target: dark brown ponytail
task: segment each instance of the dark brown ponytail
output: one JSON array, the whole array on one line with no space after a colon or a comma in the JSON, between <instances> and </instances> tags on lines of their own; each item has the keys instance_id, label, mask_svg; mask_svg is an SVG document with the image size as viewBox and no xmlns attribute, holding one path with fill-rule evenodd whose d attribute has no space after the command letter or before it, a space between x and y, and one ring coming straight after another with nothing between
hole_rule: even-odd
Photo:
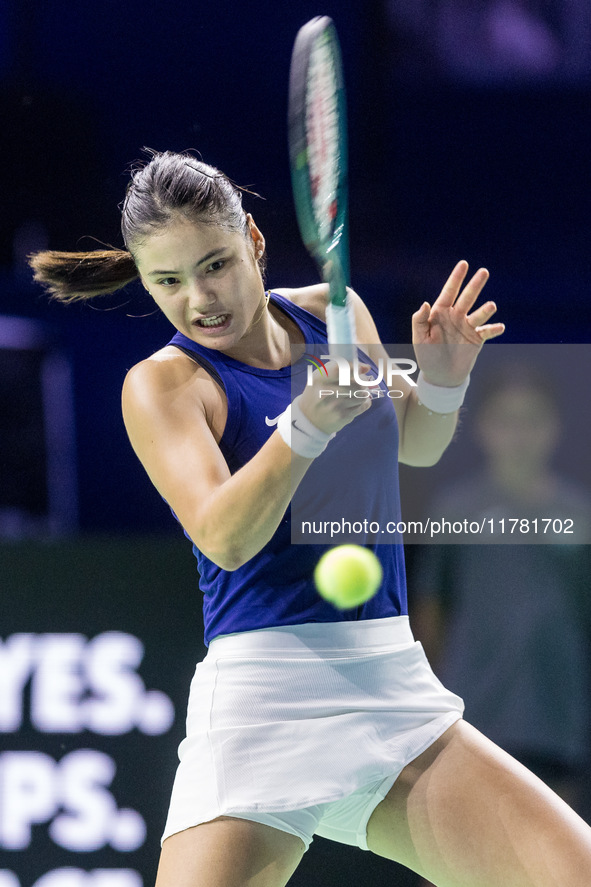
<instances>
[{"instance_id":1,"label":"dark brown ponytail","mask_svg":"<svg viewBox=\"0 0 591 887\"><path fill-rule=\"evenodd\" d=\"M114 292L139 276L131 253L143 240L163 228L180 215L191 220L222 227L249 236L247 218L242 206L242 192L223 173L199 160L190 153L157 152L146 149L150 159L133 170L123 203L121 224L123 240L127 250L112 249L83 252L44 251L28 257L34 272L34 279L42 284L55 299L65 303L84 300Z\"/></svg>"},{"instance_id":2,"label":"dark brown ponytail","mask_svg":"<svg viewBox=\"0 0 591 887\"><path fill-rule=\"evenodd\" d=\"M49 250L37 253L29 257L29 262L34 272L34 279L43 285L54 298L65 303L80 301L115 292L138 277L138 273L132 255L127 250L109 249L84 252L65 252Z\"/></svg>"}]
</instances>

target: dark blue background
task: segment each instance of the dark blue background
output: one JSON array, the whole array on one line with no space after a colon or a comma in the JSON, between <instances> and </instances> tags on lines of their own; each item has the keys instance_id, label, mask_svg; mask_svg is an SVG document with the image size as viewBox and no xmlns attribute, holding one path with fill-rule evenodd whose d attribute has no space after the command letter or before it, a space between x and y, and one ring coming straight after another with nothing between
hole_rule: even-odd
<instances>
[{"instance_id":1,"label":"dark blue background","mask_svg":"<svg viewBox=\"0 0 591 887\"><path fill-rule=\"evenodd\" d=\"M142 581L141 566L154 584L159 576L144 553L126 544L128 532L180 532L143 472L125 437L118 398L127 368L167 342L173 330L154 310L138 286L100 303L66 307L50 302L31 281L23 253L44 242L53 249L93 249L97 240L120 246L118 203L123 199L129 165L141 155L141 147L200 150L204 158L265 198L245 200L267 237L270 286L306 284L316 279L315 269L299 240L290 191L286 122L289 60L296 30L313 15L324 13L334 17L342 44L349 101L352 282L371 307L385 342L409 342L411 313L426 299L432 300L458 258L491 269L487 294L498 302L507 342L589 342L588 292L591 284L589 219L591 106L589 78L496 76L460 80L404 34L393 33L386 19L387 0L329 0L325 2L266 0L102 0L101 4L60 0L3 0L0 11L0 312L44 320L71 358L74 376L81 530L121 536L124 554L92 543L82 564L83 540L66 540L64 550L42 544L36 559L28 542L18 557L52 580L44 585L36 577L27 597L19 561L2 554L6 577L3 599L15 622L3 616L4 632L53 629L78 630L88 615L88 634L130 623L145 639L155 669L175 685L180 713L199 635L195 572L188 542L184 561L160 540L153 556L164 572L161 591ZM417 883L388 863L319 839L293 880L293 884ZM156 830L142 860L147 884L152 881L157 851ZM152 828L160 828L168 789L155 792ZM161 755L172 766L181 722ZM445 5L443 0L406 4L407 10ZM30 864L40 868L54 863L31 857ZM485 8L494 0L482 0L472 8ZM404 0L389 0L402 11Z\"/></svg>"},{"instance_id":2,"label":"dark blue background","mask_svg":"<svg viewBox=\"0 0 591 887\"><path fill-rule=\"evenodd\" d=\"M265 197L245 201L268 238L270 286L314 281L316 272L300 242L291 201L286 138L287 81L291 49L297 28L319 11L334 16L343 48L349 102L352 283L368 301L386 341L409 341L411 314L425 298L432 300L456 259L467 258L473 268L485 263L492 273L487 293L499 303L499 317L507 323L506 342L578 342L589 340L589 120L589 82L507 80L488 84L396 76L397 44L385 27L384 4L376 2L275 3L106 0L100 4L5 0L0 23L0 99L3 111L2 162L0 166L0 313L45 318L73 358L75 384L82 529L173 529L167 511L149 485L126 440L120 418L119 391L127 368L168 340L169 325L152 312L136 286L105 304L68 307L50 305L29 280L20 258L14 256L14 235L26 222L44 225L52 249L93 248L97 240L120 245L117 206L123 196L128 168L144 147L199 150L204 158Z\"/></svg>"}]
</instances>

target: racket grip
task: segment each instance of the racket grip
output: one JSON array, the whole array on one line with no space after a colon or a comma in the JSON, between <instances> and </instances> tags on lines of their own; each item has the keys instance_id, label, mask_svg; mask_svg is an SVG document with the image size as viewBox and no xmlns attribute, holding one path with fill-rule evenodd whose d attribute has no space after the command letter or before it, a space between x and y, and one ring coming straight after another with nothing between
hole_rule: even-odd
<instances>
[{"instance_id":1,"label":"racket grip","mask_svg":"<svg viewBox=\"0 0 591 887\"><path fill-rule=\"evenodd\" d=\"M357 352L354 312L352 306L348 303L343 306L328 302L326 310L326 320L329 351L332 355L342 356L351 361L356 360Z\"/></svg>"}]
</instances>

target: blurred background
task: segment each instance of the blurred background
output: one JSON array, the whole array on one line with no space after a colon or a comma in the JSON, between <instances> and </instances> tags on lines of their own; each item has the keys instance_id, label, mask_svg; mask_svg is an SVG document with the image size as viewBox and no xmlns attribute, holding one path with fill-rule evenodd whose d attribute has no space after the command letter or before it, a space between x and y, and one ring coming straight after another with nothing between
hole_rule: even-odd
<instances>
[{"instance_id":1,"label":"blurred background","mask_svg":"<svg viewBox=\"0 0 591 887\"><path fill-rule=\"evenodd\" d=\"M25 256L36 249L91 249L105 242L120 247L119 210L131 165L144 148L194 150L261 197L244 201L267 237L270 287L310 283L317 275L299 239L291 197L286 135L287 87L291 49L297 29L316 13L334 17L342 44L349 104L352 283L372 309L385 342L409 342L411 313L426 299L432 300L458 258L491 270L487 295L497 301L509 343L589 343L589 314L590 260L591 4L585 0L326 0L322 7L305 0L287 4L244 1L106 0L100 4L3 0L0 13L0 573L0 716L0 887L138 887L152 883L191 671L202 654L200 604L191 550L145 476L125 437L118 403L126 369L167 342L172 331L136 285L99 305L63 306L50 303L31 280ZM391 875L391 866L317 839L294 883L331 885L372 872L375 883ZM415 882L400 871L400 884Z\"/></svg>"}]
</instances>

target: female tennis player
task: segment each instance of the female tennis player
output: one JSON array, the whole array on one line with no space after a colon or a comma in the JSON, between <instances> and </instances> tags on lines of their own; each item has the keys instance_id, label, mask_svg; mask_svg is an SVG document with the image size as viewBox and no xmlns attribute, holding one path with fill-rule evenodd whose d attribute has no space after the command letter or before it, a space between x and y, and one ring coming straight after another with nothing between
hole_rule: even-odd
<instances>
[{"instance_id":1,"label":"female tennis player","mask_svg":"<svg viewBox=\"0 0 591 887\"><path fill-rule=\"evenodd\" d=\"M177 331L168 345L130 370L123 389L123 413L130 440L151 479L192 541L199 567L208 655L197 667L190 693L187 724L163 840L157 887L280 887L288 882L315 833L398 861L441 887L587 887L591 879L591 830L551 790L462 720L463 702L437 682L408 626L402 545L373 545L383 567L384 583L376 596L360 608L340 612L316 595L311 572L325 546L290 543L290 500L303 478L313 492L328 465L353 452L359 469L346 479L360 508L379 516L397 495L397 459L416 465L434 464L452 438L468 377L482 343L502 332L502 324L489 322L496 309L491 301L475 307L488 275L482 268L466 283L467 263L458 263L434 304L424 303L413 316L413 337L421 372L417 388L397 379L406 396L390 398L382 380L371 398L360 384L341 390L334 369L306 384L305 348L326 343L324 285L264 292L265 237L242 207L241 193L223 174L190 156L164 152L135 170L122 208L122 230L126 249L84 253L43 252L31 258L38 279L64 302L116 291L137 276ZM360 298L353 293L359 342L369 377L383 352L373 320ZM435 343L471 346L454 349L421 347Z\"/></svg>"}]
</instances>

